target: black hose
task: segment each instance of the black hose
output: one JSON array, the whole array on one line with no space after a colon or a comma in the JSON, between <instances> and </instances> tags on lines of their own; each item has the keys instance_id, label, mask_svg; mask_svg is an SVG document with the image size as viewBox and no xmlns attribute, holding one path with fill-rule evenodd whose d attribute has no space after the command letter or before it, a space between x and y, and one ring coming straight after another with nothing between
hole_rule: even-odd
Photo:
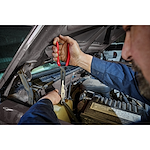
<instances>
[{"instance_id":1,"label":"black hose","mask_svg":"<svg viewBox=\"0 0 150 150\"><path fill-rule=\"evenodd\" d=\"M79 123L78 119L76 117L70 108L67 104L68 103L63 102L63 104L71 118L73 118L76 123Z\"/></svg>"}]
</instances>

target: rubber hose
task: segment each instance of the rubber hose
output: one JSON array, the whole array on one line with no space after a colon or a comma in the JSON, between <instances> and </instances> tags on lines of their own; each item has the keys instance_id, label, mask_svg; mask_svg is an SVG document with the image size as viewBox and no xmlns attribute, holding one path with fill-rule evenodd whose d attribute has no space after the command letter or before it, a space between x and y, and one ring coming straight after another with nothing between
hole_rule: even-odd
<instances>
[{"instance_id":1,"label":"rubber hose","mask_svg":"<svg viewBox=\"0 0 150 150\"><path fill-rule=\"evenodd\" d=\"M73 118L75 122L79 123L78 119L76 117L70 108L67 104L68 103L63 102L63 104L68 112L69 115Z\"/></svg>"}]
</instances>

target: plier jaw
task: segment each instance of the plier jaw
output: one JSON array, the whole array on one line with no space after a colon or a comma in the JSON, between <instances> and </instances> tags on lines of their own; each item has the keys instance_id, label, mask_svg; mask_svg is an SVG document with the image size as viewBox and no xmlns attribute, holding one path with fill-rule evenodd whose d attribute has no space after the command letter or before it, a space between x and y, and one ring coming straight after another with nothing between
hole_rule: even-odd
<instances>
[{"instance_id":1,"label":"plier jaw","mask_svg":"<svg viewBox=\"0 0 150 150\"><path fill-rule=\"evenodd\" d=\"M61 64L59 58L59 46L58 41L56 44L58 57L57 58L57 63L61 70L60 69L61 77L61 99L60 103L63 104L64 101L65 103L65 76L66 74L65 67L69 65L70 58L69 45L68 43L67 46L67 60L65 66L61 66Z\"/></svg>"},{"instance_id":2,"label":"plier jaw","mask_svg":"<svg viewBox=\"0 0 150 150\"><path fill-rule=\"evenodd\" d=\"M60 103L63 104L64 101L65 103L65 76L66 74L65 67L60 66L61 72L60 70L61 76L61 99Z\"/></svg>"}]
</instances>

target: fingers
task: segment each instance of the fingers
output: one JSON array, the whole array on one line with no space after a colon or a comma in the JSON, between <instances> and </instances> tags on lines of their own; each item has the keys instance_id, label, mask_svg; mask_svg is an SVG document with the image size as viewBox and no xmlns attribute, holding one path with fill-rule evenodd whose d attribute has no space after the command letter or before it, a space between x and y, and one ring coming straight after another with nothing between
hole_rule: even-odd
<instances>
[{"instance_id":1,"label":"fingers","mask_svg":"<svg viewBox=\"0 0 150 150\"><path fill-rule=\"evenodd\" d=\"M64 36L60 35L59 37L54 38L53 43L55 46L57 41L58 42L62 44L64 44L66 42L70 44L71 46L74 42L74 40L68 36Z\"/></svg>"},{"instance_id":2,"label":"fingers","mask_svg":"<svg viewBox=\"0 0 150 150\"><path fill-rule=\"evenodd\" d=\"M67 59L67 44L70 44L68 45L73 46L73 43L74 45L76 41L68 36L64 36L60 35L59 37L54 38L53 44L55 45L52 47L53 53L52 52L53 58L54 59L52 60L57 61L58 56L60 61L61 60L65 62ZM59 57L57 51L56 42L59 42Z\"/></svg>"},{"instance_id":3,"label":"fingers","mask_svg":"<svg viewBox=\"0 0 150 150\"><path fill-rule=\"evenodd\" d=\"M62 52L62 48L62 47L66 47L62 44L66 44L64 43L66 42L58 37L57 37L55 38L54 39L53 44L56 45L56 42L59 42L59 53L60 59L59 57L60 61L62 57L61 54L63 53L64 56L64 52ZM56 61L57 61L58 54L57 51L57 47L56 46L52 46L53 54L52 52L53 60ZM60 43L61 43L61 44L60 45Z\"/></svg>"},{"instance_id":4,"label":"fingers","mask_svg":"<svg viewBox=\"0 0 150 150\"><path fill-rule=\"evenodd\" d=\"M56 61L57 61L58 54L56 53L52 53L53 56L53 60Z\"/></svg>"},{"instance_id":5,"label":"fingers","mask_svg":"<svg viewBox=\"0 0 150 150\"><path fill-rule=\"evenodd\" d=\"M57 42L61 44L64 44L65 42L65 41L58 37L56 37L55 39L54 37L53 44L56 45L56 41Z\"/></svg>"},{"instance_id":6,"label":"fingers","mask_svg":"<svg viewBox=\"0 0 150 150\"><path fill-rule=\"evenodd\" d=\"M71 45L73 45L74 41L73 39L68 36L64 36L61 35L59 36L61 40L62 38L62 41L69 43Z\"/></svg>"},{"instance_id":7,"label":"fingers","mask_svg":"<svg viewBox=\"0 0 150 150\"><path fill-rule=\"evenodd\" d=\"M56 42L59 42L59 38L57 36L55 39L54 37L53 44L56 45Z\"/></svg>"},{"instance_id":8,"label":"fingers","mask_svg":"<svg viewBox=\"0 0 150 150\"><path fill-rule=\"evenodd\" d=\"M53 61L57 61L57 58L53 58Z\"/></svg>"},{"instance_id":9,"label":"fingers","mask_svg":"<svg viewBox=\"0 0 150 150\"><path fill-rule=\"evenodd\" d=\"M52 52L53 60L56 61L57 61L58 54L57 51L57 47L55 46L52 47L53 53ZM60 50L59 53L60 55Z\"/></svg>"},{"instance_id":10,"label":"fingers","mask_svg":"<svg viewBox=\"0 0 150 150\"><path fill-rule=\"evenodd\" d=\"M54 53L57 53L57 47L56 46L52 46L52 49Z\"/></svg>"},{"instance_id":11,"label":"fingers","mask_svg":"<svg viewBox=\"0 0 150 150\"><path fill-rule=\"evenodd\" d=\"M52 46L52 49L54 53L57 53L57 47L56 46ZM62 49L62 45L59 45L59 50L61 50ZM59 52L60 52L61 51L59 51Z\"/></svg>"}]
</instances>

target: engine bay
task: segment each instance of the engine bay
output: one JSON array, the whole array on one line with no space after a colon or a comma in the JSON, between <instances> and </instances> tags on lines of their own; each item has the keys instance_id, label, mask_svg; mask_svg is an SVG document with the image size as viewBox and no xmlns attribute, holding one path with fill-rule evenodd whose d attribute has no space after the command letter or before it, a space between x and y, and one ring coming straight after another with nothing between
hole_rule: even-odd
<instances>
[{"instance_id":1,"label":"engine bay","mask_svg":"<svg viewBox=\"0 0 150 150\"><path fill-rule=\"evenodd\" d=\"M105 124L103 125L112 124L129 124L141 120L145 113L147 108L147 104L145 104L134 98L130 97L119 91L115 89L110 88L102 83L98 80L93 77L86 71L79 67L68 66L66 70L65 86L66 90L66 101L70 100L73 106L63 108L67 114L69 119L63 119L57 115L58 119L59 119L70 124L79 124L83 125L84 124L88 125L95 124ZM43 96L47 93L57 88L60 92L61 79L60 81L60 68L54 68L54 69L43 72L32 76L31 81L27 81L26 75L19 76L20 72L18 72L18 76L14 79L12 83L10 83L12 88L9 89L9 85L4 94L8 93L8 96L3 97L2 104L7 100L8 101L15 103L19 106L26 109L16 110L16 107L12 108L14 106L5 106L5 108L12 109L11 111L6 111L3 106L3 112L0 119L2 122L2 124L8 123L9 124L16 124L20 119L15 119L15 123L13 120L12 122L5 116L12 116L11 113L13 113L13 119L20 117L34 104ZM54 111L59 107L54 106ZM14 115L14 111L19 112ZM60 109L62 107L59 103ZM62 113L63 116L63 111L58 113ZM7 113L7 115L4 114Z\"/></svg>"}]
</instances>

